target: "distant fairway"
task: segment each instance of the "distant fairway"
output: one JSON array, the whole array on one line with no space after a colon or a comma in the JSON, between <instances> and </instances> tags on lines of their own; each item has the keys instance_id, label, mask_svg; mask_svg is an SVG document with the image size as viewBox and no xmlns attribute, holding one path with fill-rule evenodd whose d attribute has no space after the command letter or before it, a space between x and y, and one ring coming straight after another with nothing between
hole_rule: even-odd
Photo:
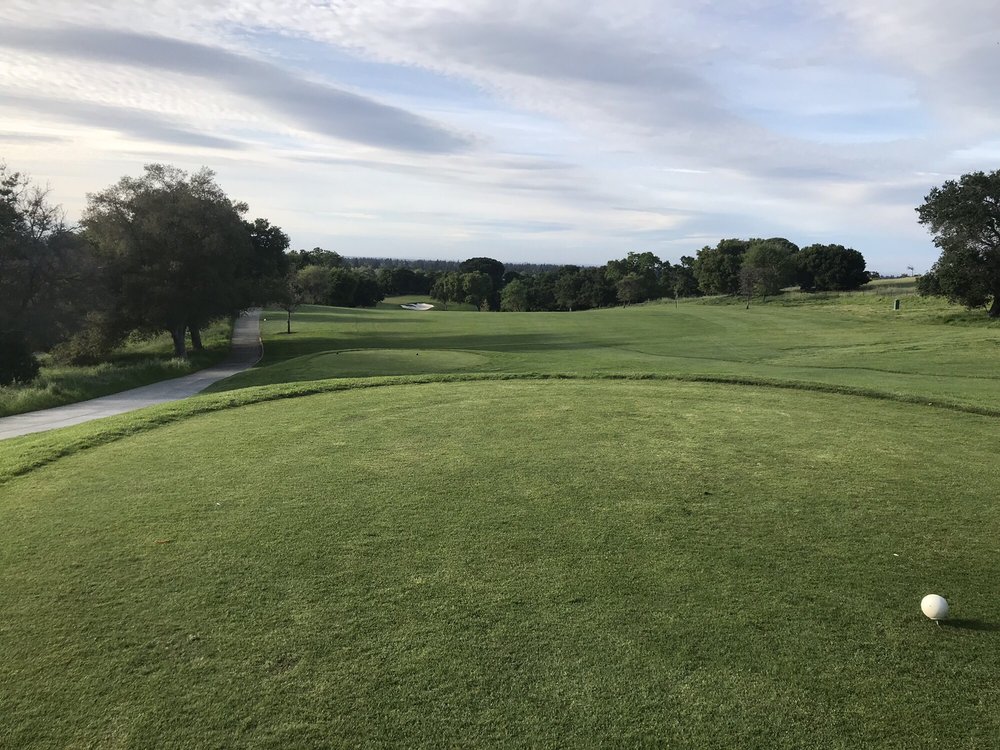
<instances>
[{"instance_id":1,"label":"distant fairway","mask_svg":"<svg viewBox=\"0 0 1000 750\"><path fill-rule=\"evenodd\" d=\"M741 304L671 303L573 313L489 313L467 312L439 315L394 309L374 310L310 307L295 314L292 336L284 334L284 321L273 312L263 327L266 356L259 367L216 385L213 390L323 378L454 372L459 361L463 371L489 373L574 373L578 374L645 373L753 378L859 388L1000 408L1000 327L964 324L970 315L937 299L908 297L899 313L892 312L892 298L870 294L790 297L787 302L753 306L748 312ZM396 356L356 354L363 349L397 352L433 350L439 355L409 362L402 369ZM352 350L348 358L314 355L345 350Z\"/></svg>"},{"instance_id":2,"label":"distant fairway","mask_svg":"<svg viewBox=\"0 0 1000 750\"><path fill-rule=\"evenodd\" d=\"M58 432L0 442L0 747L304 747L577 746L993 748L1000 733L1000 546L998 430L997 404L997 328L967 322L966 314L917 298L895 317L876 296L754 307L707 303L566 314L423 313L310 308L284 336L280 319L266 334L264 365L227 382L230 390ZM940 629L922 617L918 601L932 591L950 599L954 621ZM663 378L758 379L780 387Z\"/></svg>"}]
</instances>

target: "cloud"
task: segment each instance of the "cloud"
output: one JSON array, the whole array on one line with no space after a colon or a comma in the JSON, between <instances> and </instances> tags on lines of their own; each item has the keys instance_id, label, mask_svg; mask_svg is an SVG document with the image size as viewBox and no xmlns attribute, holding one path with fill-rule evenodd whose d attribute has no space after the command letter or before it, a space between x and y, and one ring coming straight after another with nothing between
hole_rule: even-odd
<instances>
[{"instance_id":1,"label":"cloud","mask_svg":"<svg viewBox=\"0 0 1000 750\"><path fill-rule=\"evenodd\" d=\"M244 144L234 140L208 135L182 127L161 116L136 109L80 101L62 100L4 92L0 98L0 106L23 111L28 111L76 124L112 130L143 140L153 140L184 146L231 150L244 149Z\"/></svg>"},{"instance_id":2,"label":"cloud","mask_svg":"<svg viewBox=\"0 0 1000 750\"><path fill-rule=\"evenodd\" d=\"M36 144L69 142L65 137L51 135L0 131L0 142L22 144Z\"/></svg>"},{"instance_id":3,"label":"cloud","mask_svg":"<svg viewBox=\"0 0 1000 750\"><path fill-rule=\"evenodd\" d=\"M995 163L1000 113L993 72L1000 67L1000 7L992 0L966 0L949 6L936 0L791 0L669 0L363 0L222 0L179 7L169 0L48 0L44 19L30 0L0 2L0 43L22 51L0 75L0 88L30 98L9 107L82 123L93 115L110 127L120 109L132 131L147 131L158 120L175 140L205 133L253 142L253 166L225 160L254 204L272 207L310 232L363 238L370 253L381 235L392 252L421 236L428 247L452 228L471 237L468 248L566 254L585 247L595 261L630 248L690 252L723 236L782 234L800 243L821 237L877 253L933 253L907 205L947 177ZM59 100L47 110L39 103L44 92ZM876 256L871 265L891 271L894 264ZM332 205L344 210L340 218L324 213Z\"/></svg>"},{"instance_id":4,"label":"cloud","mask_svg":"<svg viewBox=\"0 0 1000 750\"><path fill-rule=\"evenodd\" d=\"M0 28L0 46L56 56L77 58L115 65L125 65L144 70L162 71L206 79L229 91L253 100L279 118L288 120L316 134L388 149L432 153L450 153L467 149L471 144L469 139L412 113L336 87L300 78L277 66L219 48L151 34L94 28L66 27L47 29L9 26Z\"/></svg>"}]
</instances>

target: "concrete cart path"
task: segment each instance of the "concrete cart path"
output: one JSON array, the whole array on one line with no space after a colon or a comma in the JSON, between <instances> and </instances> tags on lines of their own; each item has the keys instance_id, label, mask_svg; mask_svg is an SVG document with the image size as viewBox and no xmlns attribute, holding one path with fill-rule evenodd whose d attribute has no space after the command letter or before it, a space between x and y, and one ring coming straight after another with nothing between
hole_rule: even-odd
<instances>
[{"instance_id":1,"label":"concrete cart path","mask_svg":"<svg viewBox=\"0 0 1000 750\"><path fill-rule=\"evenodd\" d=\"M138 409L156 404L179 400L196 394L216 382L247 369L259 361L262 354L260 335L260 309L249 311L237 318L234 326L230 357L222 363L188 375L93 399L63 406L0 418L0 440L77 424Z\"/></svg>"}]
</instances>

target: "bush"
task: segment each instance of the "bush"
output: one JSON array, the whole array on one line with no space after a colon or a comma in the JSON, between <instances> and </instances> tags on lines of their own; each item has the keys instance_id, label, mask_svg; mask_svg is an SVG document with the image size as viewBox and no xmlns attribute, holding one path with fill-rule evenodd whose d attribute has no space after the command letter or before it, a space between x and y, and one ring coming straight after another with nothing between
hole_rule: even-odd
<instances>
[{"instance_id":1,"label":"bush","mask_svg":"<svg viewBox=\"0 0 1000 750\"><path fill-rule=\"evenodd\" d=\"M941 288L940 281L935 272L931 271L917 277L916 286L918 294L922 296L944 296L944 292Z\"/></svg>"},{"instance_id":2,"label":"bush","mask_svg":"<svg viewBox=\"0 0 1000 750\"><path fill-rule=\"evenodd\" d=\"M27 339L23 333L19 332L0 333L0 385L9 385L16 382L24 384L29 383L37 377L40 365L37 359L32 352Z\"/></svg>"},{"instance_id":3,"label":"bush","mask_svg":"<svg viewBox=\"0 0 1000 750\"><path fill-rule=\"evenodd\" d=\"M53 355L57 361L64 364L81 365L94 365L106 361L112 351L121 341L121 337L111 333L110 327L101 313L91 312L85 316L83 327L71 337L54 348Z\"/></svg>"}]
</instances>

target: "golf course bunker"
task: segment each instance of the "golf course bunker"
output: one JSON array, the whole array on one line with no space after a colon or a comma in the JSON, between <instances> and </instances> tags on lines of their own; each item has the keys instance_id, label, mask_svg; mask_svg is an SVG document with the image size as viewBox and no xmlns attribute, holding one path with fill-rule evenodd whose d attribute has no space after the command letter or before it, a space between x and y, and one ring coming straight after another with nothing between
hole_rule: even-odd
<instances>
[{"instance_id":1,"label":"golf course bunker","mask_svg":"<svg viewBox=\"0 0 1000 750\"><path fill-rule=\"evenodd\" d=\"M422 303L406 303L400 305L400 307L407 310L418 311L425 311L430 310L434 308L434 304Z\"/></svg>"}]
</instances>

